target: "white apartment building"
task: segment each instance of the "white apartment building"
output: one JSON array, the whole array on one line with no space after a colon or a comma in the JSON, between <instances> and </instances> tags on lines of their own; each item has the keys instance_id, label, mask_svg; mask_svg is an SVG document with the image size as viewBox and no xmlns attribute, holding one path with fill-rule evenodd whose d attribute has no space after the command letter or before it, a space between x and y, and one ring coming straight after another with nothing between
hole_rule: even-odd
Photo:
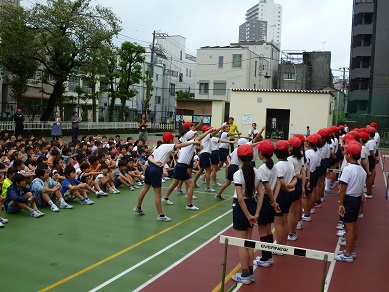
<instances>
[{"instance_id":1,"label":"white apartment building","mask_svg":"<svg viewBox=\"0 0 389 292\"><path fill-rule=\"evenodd\" d=\"M277 47L281 46L282 13L282 5L274 3L274 0L259 0L259 3L247 10L245 16L246 22L240 26L239 33L239 41L259 41L274 42ZM268 27L264 28L266 22ZM264 31L267 31L265 36Z\"/></svg>"},{"instance_id":2,"label":"white apartment building","mask_svg":"<svg viewBox=\"0 0 389 292\"><path fill-rule=\"evenodd\" d=\"M196 83L196 92L195 99L201 99L230 101L230 88L261 89L272 89L275 85L278 67L279 54L279 50L274 44L262 42L254 43L235 43L230 46L222 47L218 46L214 47L202 47L197 52Z\"/></svg>"}]
</instances>

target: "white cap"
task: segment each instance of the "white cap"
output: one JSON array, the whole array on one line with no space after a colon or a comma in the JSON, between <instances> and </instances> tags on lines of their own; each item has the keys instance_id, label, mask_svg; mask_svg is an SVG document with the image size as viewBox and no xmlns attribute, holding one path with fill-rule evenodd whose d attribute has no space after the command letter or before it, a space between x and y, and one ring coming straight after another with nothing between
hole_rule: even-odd
<instances>
[{"instance_id":1,"label":"white cap","mask_svg":"<svg viewBox=\"0 0 389 292\"><path fill-rule=\"evenodd\" d=\"M196 131L190 130L185 134L185 138L188 140L189 140L198 132Z\"/></svg>"},{"instance_id":2,"label":"white cap","mask_svg":"<svg viewBox=\"0 0 389 292\"><path fill-rule=\"evenodd\" d=\"M250 143L244 138L240 138L238 141L238 146L244 145Z\"/></svg>"},{"instance_id":3,"label":"white cap","mask_svg":"<svg viewBox=\"0 0 389 292\"><path fill-rule=\"evenodd\" d=\"M222 127L226 126L227 124L225 121L222 125Z\"/></svg>"}]
</instances>

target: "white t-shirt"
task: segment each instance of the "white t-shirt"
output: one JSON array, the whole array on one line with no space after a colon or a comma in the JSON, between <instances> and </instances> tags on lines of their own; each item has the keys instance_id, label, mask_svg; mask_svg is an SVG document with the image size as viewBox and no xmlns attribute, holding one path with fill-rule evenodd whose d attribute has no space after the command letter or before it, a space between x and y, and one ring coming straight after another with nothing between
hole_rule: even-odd
<instances>
[{"instance_id":1,"label":"white t-shirt","mask_svg":"<svg viewBox=\"0 0 389 292\"><path fill-rule=\"evenodd\" d=\"M228 141L229 139L228 132L222 132L221 137L220 135L220 140ZM229 143L220 143L219 148L220 150L220 148L229 149Z\"/></svg>"},{"instance_id":2,"label":"white t-shirt","mask_svg":"<svg viewBox=\"0 0 389 292\"><path fill-rule=\"evenodd\" d=\"M264 185L267 183L271 184L270 185L270 188L274 191L275 185L276 187L277 177L277 170L274 164L271 170L267 167L265 163L258 168L263 185ZM265 186L264 188L263 186L264 192L266 194Z\"/></svg>"},{"instance_id":3,"label":"white t-shirt","mask_svg":"<svg viewBox=\"0 0 389 292\"><path fill-rule=\"evenodd\" d=\"M349 164L348 166L344 168L340 177L339 182L347 185L346 191L346 195L352 196L354 197L358 197L362 195L367 175L363 168L358 164Z\"/></svg>"},{"instance_id":4,"label":"white t-shirt","mask_svg":"<svg viewBox=\"0 0 389 292\"><path fill-rule=\"evenodd\" d=\"M96 181L100 184L101 180L101 178L108 178L108 173L107 175L101 174L97 175L97 176L95 180Z\"/></svg>"},{"instance_id":5,"label":"white t-shirt","mask_svg":"<svg viewBox=\"0 0 389 292\"><path fill-rule=\"evenodd\" d=\"M380 144L380 136L378 132L376 132L374 138L373 138L376 143L376 147L378 148Z\"/></svg>"},{"instance_id":6,"label":"white t-shirt","mask_svg":"<svg viewBox=\"0 0 389 292\"><path fill-rule=\"evenodd\" d=\"M237 149L239 148L235 148L233 152L230 155L229 153L230 159L230 164L233 164L239 166L239 159L237 153Z\"/></svg>"},{"instance_id":7,"label":"white t-shirt","mask_svg":"<svg viewBox=\"0 0 389 292\"><path fill-rule=\"evenodd\" d=\"M295 175L300 174L303 166L303 158L297 159L297 158L293 156L289 156L287 159L289 163L291 163L294 169L294 171Z\"/></svg>"},{"instance_id":8,"label":"white t-shirt","mask_svg":"<svg viewBox=\"0 0 389 292\"><path fill-rule=\"evenodd\" d=\"M233 176L233 179L235 186L240 186L242 187L242 191L243 197L244 199L248 199L247 198L245 194L245 182L243 172L240 168L240 170L236 171ZM254 184L255 186L253 196L255 195L257 187L261 181L261 177L259 171L255 168L253 168L255 175L255 180ZM236 189L235 189L233 198L238 198L236 191Z\"/></svg>"},{"instance_id":9,"label":"white t-shirt","mask_svg":"<svg viewBox=\"0 0 389 292\"><path fill-rule=\"evenodd\" d=\"M211 153L211 134L209 134L201 140L202 147L203 147L200 153L200 154L203 153Z\"/></svg>"},{"instance_id":10,"label":"white t-shirt","mask_svg":"<svg viewBox=\"0 0 389 292\"><path fill-rule=\"evenodd\" d=\"M216 137L212 137L211 140L211 151L214 151L219 149L219 139Z\"/></svg>"},{"instance_id":11,"label":"white t-shirt","mask_svg":"<svg viewBox=\"0 0 389 292\"><path fill-rule=\"evenodd\" d=\"M159 161L165 164L169 157L172 151L175 150L175 144L161 144L158 148L153 151L152 155L156 161Z\"/></svg>"},{"instance_id":12,"label":"white t-shirt","mask_svg":"<svg viewBox=\"0 0 389 292\"><path fill-rule=\"evenodd\" d=\"M278 179L283 178L286 185L287 185L292 181L295 176L294 169L292 165L286 159L285 161L281 161L277 162L275 166L277 170L277 177L280 178Z\"/></svg>"},{"instance_id":13,"label":"white t-shirt","mask_svg":"<svg viewBox=\"0 0 389 292\"><path fill-rule=\"evenodd\" d=\"M307 161L307 162L305 165L306 170L309 163L310 168L310 172L314 172L316 169L316 167L320 165L320 159L316 152L312 149L307 149L309 150L306 150L305 154Z\"/></svg>"},{"instance_id":14,"label":"white t-shirt","mask_svg":"<svg viewBox=\"0 0 389 292\"><path fill-rule=\"evenodd\" d=\"M368 147L369 151L373 151L375 154L376 146L377 145L374 139L370 139L370 141L369 139L365 145Z\"/></svg>"},{"instance_id":15,"label":"white t-shirt","mask_svg":"<svg viewBox=\"0 0 389 292\"><path fill-rule=\"evenodd\" d=\"M193 158L195 145L193 144L190 145L182 148L181 148L179 152L177 163L182 163L188 165L189 165L192 159Z\"/></svg>"}]
</instances>

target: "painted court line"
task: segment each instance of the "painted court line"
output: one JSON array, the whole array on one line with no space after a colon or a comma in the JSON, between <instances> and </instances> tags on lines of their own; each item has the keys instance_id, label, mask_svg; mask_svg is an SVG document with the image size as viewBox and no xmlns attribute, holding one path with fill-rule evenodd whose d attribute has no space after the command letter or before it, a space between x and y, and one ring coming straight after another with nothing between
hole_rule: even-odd
<instances>
[{"instance_id":1,"label":"painted court line","mask_svg":"<svg viewBox=\"0 0 389 292\"><path fill-rule=\"evenodd\" d=\"M177 261L169 267L155 276L145 283L134 290L134 291L138 291L144 288L157 279L181 263L202 248L207 245L212 241L232 227L232 224L231 224L225 228L225 229L221 231L206 242L201 245L197 248L188 254L184 257ZM226 213L226 214L232 211L232 210Z\"/></svg>"},{"instance_id":2,"label":"painted court line","mask_svg":"<svg viewBox=\"0 0 389 292\"><path fill-rule=\"evenodd\" d=\"M222 201L204 210L199 212L192 216L175 224L175 225L169 227L149 237L126 248L100 261L77 272L47 287L40 290L39 292L43 292L48 291L60 285L65 283L70 280L79 276L109 261L147 242L173 229L211 210L228 201L229 199L224 200L226 201ZM165 224L167 223L162 223Z\"/></svg>"},{"instance_id":3,"label":"painted court line","mask_svg":"<svg viewBox=\"0 0 389 292\"><path fill-rule=\"evenodd\" d=\"M145 263L146 263L153 259L159 255L172 248L183 241L197 233L203 229L207 227L223 217L233 211L231 210L230 210L216 218L204 225L190 233L185 236L177 241L173 243L156 253L133 266L112 278L106 281L100 285L90 290L89 292L92 292L100 290L100 289L105 287L111 283L132 271Z\"/></svg>"}]
</instances>

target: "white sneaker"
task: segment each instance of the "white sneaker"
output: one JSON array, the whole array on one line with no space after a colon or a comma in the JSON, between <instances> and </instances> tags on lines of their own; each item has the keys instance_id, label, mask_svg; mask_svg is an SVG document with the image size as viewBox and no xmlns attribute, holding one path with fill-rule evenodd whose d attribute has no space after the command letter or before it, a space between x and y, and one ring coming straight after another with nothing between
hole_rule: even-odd
<instances>
[{"instance_id":1,"label":"white sneaker","mask_svg":"<svg viewBox=\"0 0 389 292\"><path fill-rule=\"evenodd\" d=\"M35 211L34 211L30 213L30 216L34 218L38 218L42 216L41 214Z\"/></svg>"},{"instance_id":2,"label":"white sneaker","mask_svg":"<svg viewBox=\"0 0 389 292\"><path fill-rule=\"evenodd\" d=\"M0 222L0 228L5 226L4 225L4 224Z\"/></svg>"},{"instance_id":3,"label":"white sneaker","mask_svg":"<svg viewBox=\"0 0 389 292\"><path fill-rule=\"evenodd\" d=\"M51 211L55 212L59 212L59 208L54 204L53 203L50 207Z\"/></svg>"},{"instance_id":4,"label":"white sneaker","mask_svg":"<svg viewBox=\"0 0 389 292\"><path fill-rule=\"evenodd\" d=\"M344 230L344 225L342 224L338 224L336 227L337 230Z\"/></svg>"},{"instance_id":5,"label":"white sneaker","mask_svg":"<svg viewBox=\"0 0 389 292\"><path fill-rule=\"evenodd\" d=\"M212 184L215 186L220 187L223 185L221 183L217 182Z\"/></svg>"},{"instance_id":6,"label":"white sneaker","mask_svg":"<svg viewBox=\"0 0 389 292\"><path fill-rule=\"evenodd\" d=\"M309 216L307 216L303 215L302 217L302 221L310 222L311 221L311 217Z\"/></svg>"},{"instance_id":7,"label":"white sneaker","mask_svg":"<svg viewBox=\"0 0 389 292\"><path fill-rule=\"evenodd\" d=\"M197 197L193 195L192 194L192 198L193 200L197 199ZM187 195L185 193L185 198L187 198Z\"/></svg>"},{"instance_id":8,"label":"white sneaker","mask_svg":"<svg viewBox=\"0 0 389 292\"><path fill-rule=\"evenodd\" d=\"M267 261L262 261L260 257L257 257L253 262L253 264L258 266L265 267L269 267L270 265L271 264Z\"/></svg>"},{"instance_id":9,"label":"white sneaker","mask_svg":"<svg viewBox=\"0 0 389 292\"><path fill-rule=\"evenodd\" d=\"M232 276L232 280L245 284L250 284L251 282L250 277L243 277L242 278L241 273L238 273Z\"/></svg>"},{"instance_id":10,"label":"white sneaker","mask_svg":"<svg viewBox=\"0 0 389 292\"><path fill-rule=\"evenodd\" d=\"M191 206L186 205L186 210L199 210L199 208L193 205Z\"/></svg>"},{"instance_id":11,"label":"white sneaker","mask_svg":"<svg viewBox=\"0 0 389 292\"><path fill-rule=\"evenodd\" d=\"M346 256L345 253L341 253L343 254L337 255L335 256L335 260L338 261L340 261L352 263L353 262L353 258L350 254L350 256Z\"/></svg>"},{"instance_id":12,"label":"white sneaker","mask_svg":"<svg viewBox=\"0 0 389 292\"><path fill-rule=\"evenodd\" d=\"M164 203L168 205L173 205L174 203L168 199L163 198L162 201Z\"/></svg>"},{"instance_id":13,"label":"white sneaker","mask_svg":"<svg viewBox=\"0 0 389 292\"><path fill-rule=\"evenodd\" d=\"M315 209L313 207L310 211L310 214L315 214Z\"/></svg>"},{"instance_id":14,"label":"white sneaker","mask_svg":"<svg viewBox=\"0 0 389 292\"><path fill-rule=\"evenodd\" d=\"M296 228L298 230L302 230L303 229L303 225L301 221L298 221Z\"/></svg>"},{"instance_id":15,"label":"white sneaker","mask_svg":"<svg viewBox=\"0 0 389 292\"><path fill-rule=\"evenodd\" d=\"M8 222L8 219L0 217L0 223L5 224Z\"/></svg>"},{"instance_id":16,"label":"white sneaker","mask_svg":"<svg viewBox=\"0 0 389 292\"><path fill-rule=\"evenodd\" d=\"M109 191L110 194L115 194L115 190L111 189Z\"/></svg>"},{"instance_id":17,"label":"white sneaker","mask_svg":"<svg viewBox=\"0 0 389 292\"><path fill-rule=\"evenodd\" d=\"M45 214L39 210L37 209L34 211L37 212L39 214L41 215L39 216L44 216Z\"/></svg>"},{"instance_id":18,"label":"white sneaker","mask_svg":"<svg viewBox=\"0 0 389 292\"><path fill-rule=\"evenodd\" d=\"M107 193L101 190L102 191L97 192L102 196L107 196Z\"/></svg>"},{"instance_id":19,"label":"white sneaker","mask_svg":"<svg viewBox=\"0 0 389 292\"><path fill-rule=\"evenodd\" d=\"M119 190L115 189L113 190L113 194L119 194L121 192Z\"/></svg>"},{"instance_id":20,"label":"white sneaker","mask_svg":"<svg viewBox=\"0 0 389 292\"><path fill-rule=\"evenodd\" d=\"M358 218L363 219L364 217L364 213L360 213L358 216Z\"/></svg>"},{"instance_id":21,"label":"white sneaker","mask_svg":"<svg viewBox=\"0 0 389 292\"><path fill-rule=\"evenodd\" d=\"M298 237L296 232L292 235L288 234L288 236L287 240L292 241L298 240L297 239Z\"/></svg>"},{"instance_id":22,"label":"white sneaker","mask_svg":"<svg viewBox=\"0 0 389 292\"><path fill-rule=\"evenodd\" d=\"M215 192L215 190L211 188L206 188L205 191L208 192Z\"/></svg>"},{"instance_id":23,"label":"white sneaker","mask_svg":"<svg viewBox=\"0 0 389 292\"><path fill-rule=\"evenodd\" d=\"M336 232L336 235L339 237L345 237L346 235L346 231L344 230L338 230L340 231Z\"/></svg>"},{"instance_id":24,"label":"white sneaker","mask_svg":"<svg viewBox=\"0 0 389 292\"><path fill-rule=\"evenodd\" d=\"M161 221L168 222L172 221L172 219L166 216L158 216L157 219L157 221Z\"/></svg>"},{"instance_id":25,"label":"white sneaker","mask_svg":"<svg viewBox=\"0 0 389 292\"><path fill-rule=\"evenodd\" d=\"M356 257L356 251L353 251L351 254L352 258L355 259ZM343 251L338 251L338 253L337 254L339 255L347 253L346 252L346 250L341 250Z\"/></svg>"},{"instance_id":26,"label":"white sneaker","mask_svg":"<svg viewBox=\"0 0 389 292\"><path fill-rule=\"evenodd\" d=\"M61 203L60 206L60 208L65 209L72 209L73 207L73 206L66 203Z\"/></svg>"}]
</instances>

